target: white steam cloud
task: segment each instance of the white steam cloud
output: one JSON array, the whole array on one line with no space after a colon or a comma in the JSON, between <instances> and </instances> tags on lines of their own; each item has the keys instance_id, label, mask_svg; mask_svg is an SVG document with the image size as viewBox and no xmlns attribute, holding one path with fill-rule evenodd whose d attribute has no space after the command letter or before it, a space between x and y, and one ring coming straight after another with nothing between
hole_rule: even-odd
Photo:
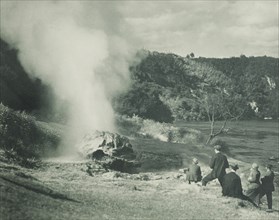
<instances>
[{"instance_id":1,"label":"white steam cloud","mask_svg":"<svg viewBox=\"0 0 279 220\"><path fill-rule=\"evenodd\" d=\"M134 51L130 43L130 34L126 25L121 18L118 3L108 2L66 1L1 1L1 38L19 50L19 58L25 70L30 74L41 79L45 83L51 86L58 98L69 103L69 125L70 129L68 136L76 138L91 130L114 130L114 114L110 102L111 97L126 88L129 83L129 75L128 66Z\"/></svg>"}]
</instances>

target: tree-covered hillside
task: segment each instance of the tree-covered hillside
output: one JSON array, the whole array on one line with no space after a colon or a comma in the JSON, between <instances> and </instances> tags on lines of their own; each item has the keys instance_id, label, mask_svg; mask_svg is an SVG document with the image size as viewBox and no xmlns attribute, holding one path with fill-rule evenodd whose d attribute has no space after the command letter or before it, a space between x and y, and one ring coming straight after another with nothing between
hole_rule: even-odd
<instances>
[{"instance_id":1,"label":"tree-covered hillside","mask_svg":"<svg viewBox=\"0 0 279 220\"><path fill-rule=\"evenodd\" d=\"M41 100L41 96L43 92L43 88L41 82L37 79L31 80L22 67L19 62L17 58L17 52L9 47L5 42L1 40L0 43L1 48L0 53L1 58L0 63L0 87L1 85L0 101L4 104L12 108L20 110L25 110L29 111L35 109L40 108Z\"/></svg>"},{"instance_id":2,"label":"tree-covered hillside","mask_svg":"<svg viewBox=\"0 0 279 220\"><path fill-rule=\"evenodd\" d=\"M278 98L279 73L278 68L278 58L266 57L267 56L259 57L246 57L244 54L239 57L227 58L222 59L210 58L198 58L194 61L205 63L222 72L232 80L235 89L248 95L250 100L256 101L258 108L258 117L269 117L278 118L278 109L279 103Z\"/></svg>"},{"instance_id":3,"label":"tree-covered hillside","mask_svg":"<svg viewBox=\"0 0 279 220\"><path fill-rule=\"evenodd\" d=\"M199 59L188 58L184 58L174 54L168 54L144 51L139 53L139 56L143 57L141 61L138 65L131 68L133 83L129 91L118 98L115 102L115 109L122 114L130 115L135 114L145 118L151 118L160 121L171 121L174 119L197 120L204 120L213 115L215 119L238 118L246 119L253 118L262 118L267 117L278 118L278 59L269 57L253 57L249 58L242 56L238 58L217 59L197 58Z\"/></svg>"},{"instance_id":4,"label":"tree-covered hillside","mask_svg":"<svg viewBox=\"0 0 279 220\"><path fill-rule=\"evenodd\" d=\"M40 111L48 111L50 107L50 97L52 97L52 92L49 87L43 84L40 80L36 78L32 78L25 72L18 59L17 55L17 51L13 49L6 43L1 39L0 40L0 102L7 106L16 110L23 110L34 113Z\"/></svg>"},{"instance_id":5,"label":"tree-covered hillside","mask_svg":"<svg viewBox=\"0 0 279 220\"><path fill-rule=\"evenodd\" d=\"M278 118L278 85L279 81L278 70L278 58L264 57L247 57L243 56L223 59L184 57L172 54L144 51L139 51L137 55L140 62L130 67L132 82L128 91L113 99L113 107L117 113L131 116L135 114L141 117L163 122L170 122L181 119L188 120L208 120L212 116L216 120L229 118L262 118L267 117ZM0 87L0 102L16 110L25 110L29 112L44 111L45 116L50 109L50 100L54 98L48 86L43 85L39 79L31 79L23 69L17 57L17 51L10 48L5 42L1 40Z\"/></svg>"}]
</instances>

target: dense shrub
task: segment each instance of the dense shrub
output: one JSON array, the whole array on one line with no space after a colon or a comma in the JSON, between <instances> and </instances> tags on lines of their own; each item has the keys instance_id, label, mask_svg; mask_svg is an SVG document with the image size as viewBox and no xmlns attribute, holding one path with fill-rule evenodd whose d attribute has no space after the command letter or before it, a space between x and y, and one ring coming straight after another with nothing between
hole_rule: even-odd
<instances>
[{"instance_id":1,"label":"dense shrub","mask_svg":"<svg viewBox=\"0 0 279 220\"><path fill-rule=\"evenodd\" d=\"M0 146L5 152L7 157L10 159L18 162L22 165L27 166L31 164L34 160L38 159L42 156L49 152L54 150L58 146L60 139L60 135L51 132L47 129L41 124L36 121L35 118L28 115L24 112L21 113L10 109L2 104L0 104Z\"/></svg>"},{"instance_id":2,"label":"dense shrub","mask_svg":"<svg viewBox=\"0 0 279 220\"><path fill-rule=\"evenodd\" d=\"M120 114L126 115L130 117L137 115L143 118L147 119L151 119L155 121L162 122L173 122L174 118L172 117L172 113L167 105L166 105L161 101L159 96L161 92L161 87L153 83L135 83L126 93L118 97L114 101L114 109Z\"/></svg>"}]
</instances>

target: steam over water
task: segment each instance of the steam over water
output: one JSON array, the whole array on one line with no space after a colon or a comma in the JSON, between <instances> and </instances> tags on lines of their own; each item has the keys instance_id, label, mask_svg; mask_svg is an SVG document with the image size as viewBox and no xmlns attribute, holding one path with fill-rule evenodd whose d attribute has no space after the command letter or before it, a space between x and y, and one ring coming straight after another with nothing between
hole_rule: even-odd
<instances>
[{"instance_id":1,"label":"steam over water","mask_svg":"<svg viewBox=\"0 0 279 220\"><path fill-rule=\"evenodd\" d=\"M129 84L128 66L134 50L130 46L131 39L126 39L130 34L126 25L121 18L118 3L108 2L68 1L1 1L1 37L13 47L18 49L20 61L27 73L40 79L46 84L50 85L59 99L65 101L69 104L69 130L65 138L67 145L89 131L96 129L114 131L114 114L110 102L112 96L126 89Z\"/></svg>"}]
</instances>

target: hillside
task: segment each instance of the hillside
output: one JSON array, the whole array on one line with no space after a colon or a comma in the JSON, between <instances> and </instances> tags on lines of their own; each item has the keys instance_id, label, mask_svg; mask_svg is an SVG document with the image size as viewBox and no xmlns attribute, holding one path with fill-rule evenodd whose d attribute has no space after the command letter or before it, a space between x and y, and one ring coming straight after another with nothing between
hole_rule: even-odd
<instances>
[{"instance_id":1,"label":"hillside","mask_svg":"<svg viewBox=\"0 0 279 220\"><path fill-rule=\"evenodd\" d=\"M267 116L271 116L274 118L278 118L278 87L279 81L278 58L268 57L265 56L261 57L246 57L244 54L239 57L225 58L221 59L211 58L196 58L195 61L205 63L222 72L233 80L235 87L235 89L249 93L249 98L259 104L259 117Z\"/></svg>"},{"instance_id":2,"label":"hillside","mask_svg":"<svg viewBox=\"0 0 279 220\"><path fill-rule=\"evenodd\" d=\"M241 115L243 119L271 117L274 119L278 118L278 62L278 58L264 57L245 57L245 56L221 59L205 58L186 58L173 54L167 54L155 52L143 51L139 51L137 55L140 62L130 68L132 78L132 82L128 91L114 98L113 103L113 107L117 113L130 116L137 115L141 117L151 119L162 122L171 122L175 120L207 120L207 113L198 101L210 93L216 96L222 91L229 94L227 98L233 100L230 105L236 113L241 109L245 109L245 112ZM45 85L38 79L31 79L23 69L20 64L17 58L17 52L9 47L5 42L1 40L1 64L0 62L1 86L0 101L5 105L17 110L25 110L36 114L41 117L50 119L53 117L51 105L54 100L54 96L51 89ZM233 99L239 99L236 103Z\"/></svg>"},{"instance_id":3,"label":"hillside","mask_svg":"<svg viewBox=\"0 0 279 220\"><path fill-rule=\"evenodd\" d=\"M0 40L0 102L9 107L15 110L24 110L30 113L31 112L38 115L46 117L48 111L51 111L51 99L53 99L53 95L51 89L47 86L42 83L40 79L29 76L25 71L21 65L18 59L17 54L18 52L10 47L10 46L1 39Z\"/></svg>"},{"instance_id":4,"label":"hillside","mask_svg":"<svg viewBox=\"0 0 279 220\"><path fill-rule=\"evenodd\" d=\"M118 98L115 102L115 107L117 111L123 114L131 115L135 114L145 118L151 118L160 121L164 121L168 122L181 119L188 120L203 120L207 119L207 113L199 103L199 99L203 99L208 93L220 98L222 91L227 98L233 100L240 97L241 101L231 103L233 108L245 109L242 119L271 117L275 119L278 117L278 96L277 92L278 80L278 58L263 57L215 59L199 58L196 59L184 58L174 54L166 54L155 52L144 51L139 53L139 56L143 57L140 63L136 66L131 68L133 83L129 91Z\"/></svg>"}]
</instances>

